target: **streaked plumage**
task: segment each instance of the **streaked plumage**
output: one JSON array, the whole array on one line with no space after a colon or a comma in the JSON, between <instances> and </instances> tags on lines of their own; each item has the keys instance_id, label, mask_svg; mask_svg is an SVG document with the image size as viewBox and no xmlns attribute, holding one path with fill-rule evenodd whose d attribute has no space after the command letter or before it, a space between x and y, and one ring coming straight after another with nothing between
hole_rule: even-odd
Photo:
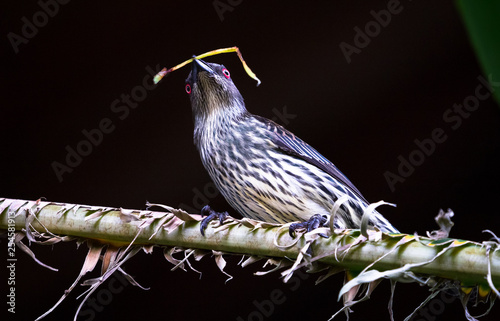
<instances>
[{"instance_id":1,"label":"streaked plumage","mask_svg":"<svg viewBox=\"0 0 500 321\"><path fill-rule=\"evenodd\" d=\"M338 228L359 228L362 213L368 204L356 187L329 161L308 144L281 126L268 119L251 114L247 111L241 95L232 81L226 68L221 65L194 60L193 68L186 82L186 90L190 94L194 123L194 142L198 149L204 166L221 193L232 207L245 217L271 222L283 223L306 220L315 214L328 215L335 201L344 194L350 198L347 204L353 211L350 211L343 205L335 223ZM398 232L387 220L377 213L373 218L373 224L388 232Z\"/></svg>"}]
</instances>

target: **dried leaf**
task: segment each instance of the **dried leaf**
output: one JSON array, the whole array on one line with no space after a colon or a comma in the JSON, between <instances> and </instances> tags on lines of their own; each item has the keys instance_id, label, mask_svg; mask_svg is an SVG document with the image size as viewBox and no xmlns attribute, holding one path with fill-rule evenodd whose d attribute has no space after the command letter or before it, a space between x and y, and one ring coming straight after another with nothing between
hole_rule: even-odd
<instances>
[{"instance_id":1,"label":"dried leaf","mask_svg":"<svg viewBox=\"0 0 500 321\"><path fill-rule=\"evenodd\" d=\"M364 296L360 299L356 301L353 301L358 292L361 285L359 284L351 288L347 294L343 297L344 301L344 306L331 317L329 321L333 319L340 313L343 311L345 312L347 319L349 319L349 313L352 312L351 307L355 305L364 301L368 300L370 295L378 284L378 282L369 282L366 288L361 292L364 292ZM349 273L346 273L346 280L347 280Z\"/></svg>"},{"instance_id":2,"label":"dried leaf","mask_svg":"<svg viewBox=\"0 0 500 321\"><path fill-rule=\"evenodd\" d=\"M223 270L226 266L226 262L224 258L223 257L223 253L218 251L213 251L213 255L215 256L215 260L218 267L221 272L227 276L228 276L228 280L227 278L225 282L226 284L229 280L233 279L233 276L232 276Z\"/></svg>"},{"instance_id":3,"label":"dried leaf","mask_svg":"<svg viewBox=\"0 0 500 321\"><path fill-rule=\"evenodd\" d=\"M137 282L132 276L127 273L120 267L119 269L118 267L118 271L122 273L124 277L128 280L131 285L136 286L142 289L143 290L148 290L151 288L147 287L149 288L144 287Z\"/></svg>"},{"instance_id":4,"label":"dried leaf","mask_svg":"<svg viewBox=\"0 0 500 321\"><path fill-rule=\"evenodd\" d=\"M373 203L367 206L364 211L363 214L361 221L360 227L361 233L362 235L369 239L369 236L367 232L368 226L368 224L371 220L371 216L372 218L375 208L376 208L382 205L387 205L395 207L397 206L394 204L383 201L378 201L380 202Z\"/></svg>"},{"instance_id":5,"label":"dried leaf","mask_svg":"<svg viewBox=\"0 0 500 321\"><path fill-rule=\"evenodd\" d=\"M495 242L490 242L487 246L486 256L488 261L488 265L487 280L491 290L495 293L497 297L500 297L500 293L497 289L493 282L491 274L491 270L492 258L490 254L490 253L493 248L493 254L498 248L499 244Z\"/></svg>"},{"instance_id":6,"label":"dried leaf","mask_svg":"<svg viewBox=\"0 0 500 321\"><path fill-rule=\"evenodd\" d=\"M394 299L394 295L397 282L398 281L392 280L390 280L391 284L391 294L388 305L388 309L390 317L390 321L394 321L393 307Z\"/></svg>"},{"instance_id":7,"label":"dried leaf","mask_svg":"<svg viewBox=\"0 0 500 321\"><path fill-rule=\"evenodd\" d=\"M115 271L121 267L126 261L134 256L138 253L141 247L139 246L132 247L133 243L139 234L137 234L133 241L124 249L118 252L117 258L108 268L104 274L100 278L96 278L89 281L97 281L91 285L89 289L78 297L77 298L78 300L81 296L85 295L75 314L74 320L76 321L76 319L81 309L87 300L98 287L110 277Z\"/></svg>"},{"instance_id":8,"label":"dried leaf","mask_svg":"<svg viewBox=\"0 0 500 321\"><path fill-rule=\"evenodd\" d=\"M259 256L255 256L253 255L249 257L240 264L243 268L250 265L263 259L263 258Z\"/></svg>"},{"instance_id":9,"label":"dried leaf","mask_svg":"<svg viewBox=\"0 0 500 321\"><path fill-rule=\"evenodd\" d=\"M165 226L169 223L166 222L174 220L174 215L172 214L167 214L159 218L157 225L154 231L150 237L149 240L153 239L153 238L162 228L167 231L167 234L174 230L178 225L174 227L170 226ZM139 227L143 228L146 227L142 225ZM158 218L153 219L157 221Z\"/></svg>"},{"instance_id":10,"label":"dried leaf","mask_svg":"<svg viewBox=\"0 0 500 321\"><path fill-rule=\"evenodd\" d=\"M453 223L450 218L454 216L454 212L450 209L448 209L446 213L441 209L435 219L436 222L440 228L439 230L435 230L431 232L427 232L428 237L432 239L437 240L441 239L448 238L452 227L453 227L454 223Z\"/></svg>"},{"instance_id":11,"label":"dried leaf","mask_svg":"<svg viewBox=\"0 0 500 321\"><path fill-rule=\"evenodd\" d=\"M277 230L274 235L274 239L273 244L278 248L283 250L288 249L294 246L301 240L301 236L299 236L292 240L292 242L288 244L283 245L279 244L278 240L280 237L284 237L286 239L290 239L290 237L288 233L289 227L291 223L282 226L278 229Z\"/></svg>"},{"instance_id":12,"label":"dried leaf","mask_svg":"<svg viewBox=\"0 0 500 321\"><path fill-rule=\"evenodd\" d=\"M286 282L293 276L293 272L299 268L299 264L301 263L303 259L304 259L309 256L306 254L311 244L310 242L307 242L303 248L302 248L297 257L291 268L283 272L282 271L282 276L284 276L284 283L288 283ZM306 261L307 264L310 264L310 261Z\"/></svg>"},{"instance_id":13,"label":"dried leaf","mask_svg":"<svg viewBox=\"0 0 500 321\"><path fill-rule=\"evenodd\" d=\"M129 222L140 220L140 219L139 215L135 214L138 211L120 208L119 210L120 214L120 219L125 223L131 223Z\"/></svg>"},{"instance_id":14,"label":"dried leaf","mask_svg":"<svg viewBox=\"0 0 500 321\"><path fill-rule=\"evenodd\" d=\"M185 256L182 260L178 261L179 263L170 270L173 271L180 267L182 270L184 266L184 262L185 262L192 268L189 263L188 259L193 253L194 255L194 251L189 249L184 251L185 255Z\"/></svg>"},{"instance_id":15,"label":"dried leaf","mask_svg":"<svg viewBox=\"0 0 500 321\"><path fill-rule=\"evenodd\" d=\"M59 217L60 218L61 218L68 215L70 213L72 213L73 216L81 205L75 204L71 204L63 203L59 205L61 206L61 208L57 213Z\"/></svg>"},{"instance_id":16,"label":"dried leaf","mask_svg":"<svg viewBox=\"0 0 500 321\"><path fill-rule=\"evenodd\" d=\"M182 250L176 247L171 247L173 248L165 248L164 251L164 257L165 257L167 261L181 269L185 271L184 265L182 261L183 260L179 260L173 257L173 254L180 252Z\"/></svg>"},{"instance_id":17,"label":"dried leaf","mask_svg":"<svg viewBox=\"0 0 500 321\"><path fill-rule=\"evenodd\" d=\"M164 224L162 226L163 229L167 231L167 233L170 233L175 230L182 224L184 223L184 221L175 217L174 217Z\"/></svg>"},{"instance_id":18,"label":"dried leaf","mask_svg":"<svg viewBox=\"0 0 500 321\"><path fill-rule=\"evenodd\" d=\"M194 252L193 256L196 261L200 261L203 257L210 253L210 251L206 250L199 249L195 249Z\"/></svg>"},{"instance_id":19,"label":"dried leaf","mask_svg":"<svg viewBox=\"0 0 500 321\"><path fill-rule=\"evenodd\" d=\"M201 280L202 273L199 271L193 268L189 260L188 261L189 256L193 255L195 252L194 250L190 249L189 249L185 251L185 254L187 253L187 255L185 255L185 259L186 264L190 267L190 269L199 274Z\"/></svg>"},{"instance_id":20,"label":"dried leaf","mask_svg":"<svg viewBox=\"0 0 500 321\"><path fill-rule=\"evenodd\" d=\"M7 200L4 205L5 205L8 211L12 213L12 212L15 213L14 217L18 217L17 216L22 214L23 210L25 210L25 206L26 207L30 206L31 208L30 204L34 204L36 201L15 200L14 200Z\"/></svg>"},{"instance_id":21,"label":"dried leaf","mask_svg":"<svg viewBox=\"0 0 500 321\"><path fill-rule=\"evenodd\" d=\"M157 207L161 207L165 209L169 212L173 214L177 217L183 221L187 222L188 221L200 221L202 220L201 215L198 215L190 214L185 211L181 209L175 209L172 207L160 204L154 204L147 202L146 206L150 207L157 206Z\"/></svg>"},{"instance_id":22,"label":"dried leaf","mask_svg":"<svg viewBox=\"0 0 500 321\"><path fill-rule=\"evenodd\" d=\"M172 212L174 209L175 208L166 205L160 204L155 204L148 202L146 202L146 207L147 205L148 209L151 207L159 207L163 208L169 212L172 213Z\"/></svg>"},{"instance_id":23,"label":"dried leaf","mask_svg":"<svg viewBox=\"0 0 500 321\"><path fill-rule=\"evenodd\" d=\"M25 234L21 232L17 232L19 233L16 233L15 242L18 247L24 252L28 254L35 262L42 266L46 268L54 271L58 271L59 270L48 265L43 263L37 259L35 255L28 246L23 243L22 240L24 238Z\"/></svg>"},{"instance_id":24,"label":"dried leaf","mask_svg":"<svg viewBox=\"0 0 500 321\"><path fill-rule=\"evenodd\" d=\"M72 285L66 290L62 296L54 306L35 320L36 321L40 320L52 312L70 293L78 283L81 278L88 272L92 271L95 267L99 259L101 251L104 246L102 245L95 245L88 243L89 247L89 251L88 252L80 273Z\"/></svg>"},{"instance_id":25,"label":"dried leaf","mask_svg":"<svg viewBox=\"0 0 500 321\"><path fill-rule=\"evenodd\" d=\"M275 266L273 269L265 271L259 271L254 273L254 275L260 276L268 274L278 270L284 267L291 266L292 262L281 259L280 260L269 258L265 263L263 266L264 267L269 264ZM287 271L283 272L282 271L282 275L287 275Z\"/></svg>"},{"instance_id":26,"label":"dried leaf","mask_svg":"<svg viewBox=\"0 0 500 321\"><path fill-rule=\"evenodd\" d=\"M147 254L152 254L153 250L155 245L153 244L149 245L146 245L142 246L143 251Z\"/></svg>"},{"instance_id":27,"label":"dried leaf","mask_svg":"<svg viewBox=\"0 0 500 321\"><path fill-rule=\"evenodd\" d=\"M102 275L107 271L109 266L114 264L117 256L120 249L119 247L113 246L109 245L106 250L102 260L101 275Z\"/></svg>"},{"instance_id":28,"label":"dried leaf","mask_svg":"<svg viewBox=\"0 0 500 321\"><path fill-rule=\"evenodd\" d=\"M365 272L378 262L387 256L391 254L397 250L402 245L414 240L416 238L413 236L409 236L409 235L402 238L396 244L393 248L364 268L361 273Z\"/></svg>"},{"instance_id":29,"label":"dried leaf","mask_svg":"<svg viewBox=\"0 0 500 321\"><path fill-rule=\"evenodd\" d=\"M210 224L213 228L214 229L214 233L217 233L231 228L232 227L239 225L240 223L233 219L233 218L229 216L224 220L225 221L221 224L219 220L215 220L210 222Z\"/></svg>"}]
</instances>

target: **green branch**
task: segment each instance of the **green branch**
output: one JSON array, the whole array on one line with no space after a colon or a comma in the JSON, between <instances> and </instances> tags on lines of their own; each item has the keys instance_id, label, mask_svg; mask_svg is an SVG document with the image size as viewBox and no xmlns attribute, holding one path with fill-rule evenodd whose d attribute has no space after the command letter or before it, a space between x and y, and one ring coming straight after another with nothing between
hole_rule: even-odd
<instances>
[{"instance_id":1,"label":"green branch","mask_svg":"<svg viewBox=\"0 0 500 321\"><path fill-rule=\"evenodd\" d=\"M265 223L260 224L249 220L235 220L224 229L218 231L211 227L207 229L205 237L200 234L199 216L172 209L171 212L135 211L72 204L40 202L36 206L34 201L0 199L0 229L8 229L8 211L15 212L15 230L20 231L26 227L26 212L31 211L37 218L30 223L34 229L40 232L47 230L56 235L64 235L87 239L92 239L117 246L124 246L129 244L135 239L134 245L152 245L221 251L241 254L282 258L296 258L306 242L302 239L290 248L282 249L275 246L274 241L277 234L279 244L290 244L293 240L288 236L286 228ZM332 235L329 239L318 238L313 245L313 252L317 257L325 256L318 261L334 266L355 270L361 270L386 254L374 267L384 270L397 268L407 264L429 261L441 250L449 244L444 242L442 246L430 246L423 244L433 241L427 238L420 237L421 242L413 241L388 254L401 239L403 235L393 237L385 235L382 240L377 242L367 241L354 246L338 260L332 255L324 256L334 252L339 244L344 246L356 242L358 234L354 232ZM487 284L485 277L488 270L488 263L485 246L475 242L455 240L457 244L463 244L428 264L412 269L415 273L430 275L459 280L467 284ZM491 275L494 284L500 284L500 256L495 254L491 259ZM146 225L146 220L156 217L151 224ZM163 227L158 227L163 218ZM143 228L138 227L145 223Z\"/></svg>"},{"instance_id":2,"label":"green branch","mask_svg":"<svg viewBox=\"0 0 500 321\"><path fill-rule=\"evenodd\" d=\"M285 280L298 268L305 266L318 270L326 266L330 272L346 271L358 276L346 284L340 293L345 294L363 283L371 283L382 278L389 278L394 280L415 281L433 286L444 281L453 282L468 295L472 287L478 287L489 292L500 285L500 257L496 251L498 242L486 242L482 244L470 241L443 238L435 239L404 234L386 234L376 231L368 231L368 239L358 230L331 230L323 228L304 235L294 240L288 234L288 225L278 225L245 219L241 220L230 218L222 225L211 225L207 228L205 237L200 234L200 216L163 206L166 212L143 210L130 210L71 204L5 199L0 199L0 229L8 231L10 240L17 234L16 243L24 250L31 251L20 241L24 235L33 242L52 244L68 237L87 240L90 248L89 255L93 255L91 268L82 269L81 276L93 268L104 243L116 253L126 253L131 248L151 248L155 246L171 249L189 249L213 251L220 257L226 253L243 254L255 259L270 258L284 266L294 265L283 273ZM114 271L133 254L122 254L125 258L110 270ZM319 232L331 234L328 238L319 237ZM171 262L182 262L171 258ZM314 253L312 258L306 253ZM310 245L312 251L306 251ZM127 249L121 252L116 249Z\"/></svg>"}]
</instances>

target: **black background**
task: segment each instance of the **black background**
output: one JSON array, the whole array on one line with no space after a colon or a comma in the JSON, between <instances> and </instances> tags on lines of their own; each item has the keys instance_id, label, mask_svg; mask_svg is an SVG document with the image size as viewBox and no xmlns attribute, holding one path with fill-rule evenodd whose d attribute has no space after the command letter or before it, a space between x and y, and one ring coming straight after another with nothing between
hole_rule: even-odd
<instances>
[{"instance_id":1,"label":"black background","mask_svg":"<svg viewBox=\"0 0 500 321\"><path fill-rule=\"evenodd\" d=\"M343 41L352 45L356 26L362 28L373 19L369 11L386 9L388 1L336 1L298 2L233 1L232 9L219 16L212 1L136 1L110 2L72 1L59 7L59 12L15 53L7 37L9 31L22 36L23 15L30 21L41 8L35 1L3 4L0 11L2 34L1 156L0 197L34 200L43 197L50 201L144 209L146 200L176 206L182 203L196 208L195 192L212 186L192 142L191 110L183 82L190 70L186 67L169 75L122 120L110 108L112 102L142 84L146 66L173 66L192 56L217 48L239 45L248 64L263 82L259 87L246 75L235 54L223 54L205 60L225 64L244 97L249 111L270 118L285 110L297 117L277 120L332 160L371 201L385 200L398 204L397 208L382 207L383 214L403 232L423 234L436 228L433 218L440 208L451 208L456 212L451 236L480 241L488 239L482 229L497 230L500 126L499 107L490 97L455 130L442 117L446 111L473 94L482 73L453 1L401 1L402 9L348 64L338 45ZM277 273L261 277L252 276L258 266L240 270L237 258L228 258L228 272L237 277L227 283L210 257L193 264L204 273L200 281L196 272L173 271L158 249L151 255L140 253L123 267L151 291L145 291L129 286L112 296L111 302L95 315L94 320L156 318L170 319L245 320L256 309L252 301L268 300L275 289L281 289L285 299L266 320L326 320L342 306L336 299L343 277L336 276L315 287L315 275L301 281L297 290L279 281ZM78 274L87 250L72 243L52 247L32 246L39 259L61 270L56 273L39 266L23 253L18 253L16 321L34 319L51 307ZM65 163L66 145L75 148L84 138L82 131L96 129L103 118L111 119L115 128L60 182L51 166L53 162ZM433 129L442 128L448 137L402 182L396 184L393 193L382 174L387 171L397 174L399 154L406 159L417 148L413 140L430 138ZM377 288L371 300L354 307L353 321L374 318L388 321L389 281ZM427 296L426 288L404 283L396 289L395 317L402 320ZM83 289L79 288L46 320L70 320L77 308L76 294ZM457 300L431 316L438 320L465 319ZM230 209L223 199L209 190L208 201L216 210ZM483 320L498 320L498 308ZM2 304L2 314L8 307Z\"/></svg>"}]
</instances>

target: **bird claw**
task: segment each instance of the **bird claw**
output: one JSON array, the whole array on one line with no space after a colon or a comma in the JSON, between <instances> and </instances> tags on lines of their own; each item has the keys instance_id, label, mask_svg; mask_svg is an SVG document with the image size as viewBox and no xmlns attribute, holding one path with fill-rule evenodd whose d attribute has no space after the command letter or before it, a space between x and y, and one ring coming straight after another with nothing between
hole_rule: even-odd
<instances>
[{"instance_id":1,"label":"bird claw","mask_svg":"<svg viewBox=\"0 0 500 321\"><path fill-rule=\"evenodd\" d=\"M211 209L209 205L207 205L202 208L201 213L202 216L207 216L201 222L200 227L200 231L203 236L205 236L205 230L208 226L208 225L212 220L217 219L219 220L220 224L223 224L224 220L227 218L228 214L227 212L217 212Z\"/></svg>"},{"instance_id":2,"label":"bird claw","mask_svg":"<svg viewBox=\"0 0 500 321\"><path fill-rule=\"evenodd\" d=\"M309 232L317 228L325 226L327 224L328 220L327 216L318 214L314 214L309 220L303 222L291 224L289 228L289 233L291 237L295 237L295 231L298 229L306 229L306 232ZM328 238L328 236L323 233L321 233L317 234L324 238Z\"/></svg>"}]
</instances>

